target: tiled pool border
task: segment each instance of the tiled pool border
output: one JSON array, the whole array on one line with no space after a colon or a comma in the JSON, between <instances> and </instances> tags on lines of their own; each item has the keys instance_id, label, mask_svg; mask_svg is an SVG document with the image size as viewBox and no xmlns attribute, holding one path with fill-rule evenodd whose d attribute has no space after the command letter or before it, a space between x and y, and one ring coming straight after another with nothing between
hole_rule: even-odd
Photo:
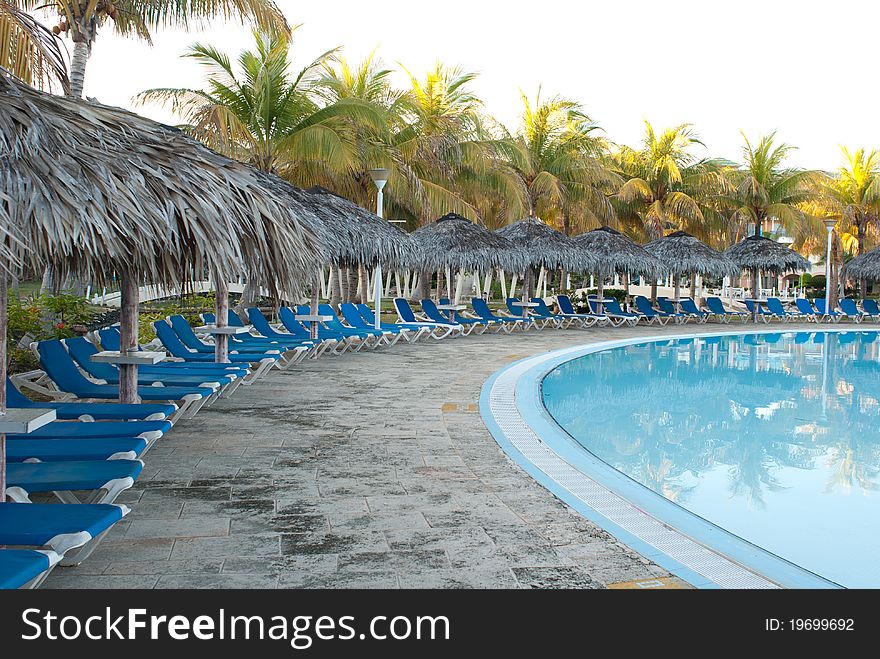
<instances>
[{"instance_id":1,"label":"tiled pool border","mask_svg":"<svg viewBox=\"0 0 880 659\"><path fill-rule=\"evenodd\" d=\"M541 384L545 376L563 364L590 354L632 345L710 337L798 333L783 327L760 329L746 329L637 337L586 344L533 356L517 361L492 375L483 386L480 403L482 417L491 434L511 459L560 499L634 550L697 588L838 588L836 584L758 547L689 512L624 475L583 448L552 419L542 402ZM809 332L838 333L879 331L849 326L845 328L820 328Z\"/></svg>"}]
</instances>

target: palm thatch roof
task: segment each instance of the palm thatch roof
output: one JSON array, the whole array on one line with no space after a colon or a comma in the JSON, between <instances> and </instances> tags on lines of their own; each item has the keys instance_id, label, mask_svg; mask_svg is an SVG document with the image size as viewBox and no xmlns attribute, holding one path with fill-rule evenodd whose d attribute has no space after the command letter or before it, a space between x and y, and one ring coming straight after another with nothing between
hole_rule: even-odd
<instances>
[{"instance_id":1,"label":"palm thatch roof","mask_svg":"<svg viewBox=\"0 0 880 659\"><path fill-rule=\"evenodd\" d=\"M153 283L175 285L213 273L231 277L244 273L261 279L272 288L293 288L316 267L327 251L323 239L266 186L266 177L251 167L219 155L175 129L118 108L42 93L0 76L0 231L4 233L5 256L19 263L28 259L36 268L51 263L60 273L75 272L101 284L119 272L138 276Z\"/></svg>"},{"instance_id":2,"label":"palm thatch roof","mask_svg":"<svg viewBox=\"0 0 880 659\"><path fill-rule=\"evenodd\" d=\"M535 218L527 218L501 228L494 232L512 242L524 255L530 266L551 269L563 268L567 270L582 271L591 270L596 264L591 255L577 246L569 237Z\"/></svg>"},{"instance_id":3,"label":"palm thatch roof","mask_svg":"<svg viewBox=\"0 0 880 659\"><path fill-rule=\"evenodd\" d=\"M317 185L307 190L304 201L324 222L328 229L337 233L341 247L336 252L337 261L349 264L363 263L367 265L378 263L388 267L414 268L421 266L421 251L411 235L355 203Z\"/></svg>"},{"instance_id":4,"label":"palm thatch roof","mask_svg":"<svg viewBox=\"0 0 880 659\"><path fill-rule=\"evenodd\" d=\"M523 252L515 247L509 240L455 213L451 213L421 228L410 234L422 251L424 268L435 270L447 269L484 272L497 268L512 272L522 272L528 267L528 260Z\"/></svg>"},{"instance_id":5,"label":"palm thatch roof","mask_svg":"<svg viewBox=\"0 0 880 659\"><path fill-rule=\"evenodd\" d=\"M844 266L841 271L842 275L846 278L857 280L864 279L868 281L880 281L880 249L876 249L863 255L856 257Z\"/></svg>"},{"instance_id":6,"label":"palm thatch roof","mask_svg":"<svg viewBox=\"0 0 880 659\"><path fill-rule=\"evenodd\" d=\"M602 276L628 273L634 275L640 275L650 278L658 277L664 270L663 264L645 249L615 229L605 226L572 238L573 242L583 251L589 253L596 264L590 271Z\"/></svg>"},{"instance_id":7,"label":"palm thatch roof","mask_svg":"<svg viewBox=\"0 0 880 659\"><path fill-rule=\"evenodd\" d=\"M690 274L717 277L729 276L733 277L740 274L740 269L730 258L706 245L693 236L683 231L678 231L647 244L643 247L661 262L665 271L676 276L686 275Z\"/></svg>"},{"instance_id":8,"label":"palm thatch roof","mask_svg":"<svg viewBox=\"0 0 880 659\"><path fill-rule=\"evenodd\" d=\"M756 270L778 275L788 272L809 270L811 266L810 262L804 257L782 244L763 236L752 235L723 252L742 270L750 271Z\"/></svg>"}]
</instances>

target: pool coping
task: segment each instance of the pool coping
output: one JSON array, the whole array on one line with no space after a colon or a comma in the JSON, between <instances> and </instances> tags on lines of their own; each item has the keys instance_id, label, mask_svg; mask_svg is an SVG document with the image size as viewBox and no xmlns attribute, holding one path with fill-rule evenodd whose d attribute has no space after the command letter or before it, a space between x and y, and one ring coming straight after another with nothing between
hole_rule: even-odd
<instances>
[{"instance_id":1,"label":"pool coping","mask_svg":"<svg viewBox=\"0 0 880 659\"><path fill-rule=\"evenodd\" d=\"M847 326L843 328L791 329L780 327L760 329L717 330L669 335L651 335L595 342L535 355L516 361L495 373L483 384L480 400L481 415L489 431L508 456L543 486L582 515L640 554L697 588L837 588L841 586L744 540L655 493L612 467L582 447L554 420L544 406L540 395L543 378L562 364L587 355L632 345L707 337L778 334L804 332L843 333L851 332L880 333L880 329Z\"/></svg>"}]
</instances>

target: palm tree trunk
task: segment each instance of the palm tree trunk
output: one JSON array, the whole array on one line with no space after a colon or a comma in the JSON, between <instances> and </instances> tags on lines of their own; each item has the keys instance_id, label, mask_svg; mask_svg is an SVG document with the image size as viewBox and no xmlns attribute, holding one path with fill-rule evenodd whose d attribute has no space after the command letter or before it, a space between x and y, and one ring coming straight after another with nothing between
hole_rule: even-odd
<instances>
[{"instance_id":1,"label":"palm tree trunk","mask_svg":"<svg viewBox=\"0 0 880 659\"><path fill-rule=\"evenodd\" d=\"M336 307L339 303L341 299L340 290L339 286L340 282L338 275L337 277L338 269L331 266L330 273L329 292L328 290L329 298L329 302L332 306Z\"/></svg>"},{"instance_id":2,"label":"palm tree trunk","mask_svg":"<svg viewBox=\"0 0 880 659\"><path fill-rule=\"evenodd\" d=\"M357 279L358 275L356 269L352 267L346 267L346 282L345 301L352 302L357 294L357 287L358 283Z\"/></svg>"},{"instance_id":3,"label":"palm tree trunk","mask_svg":"<svg viewBox=\"0 0 880 659\"><path fill-rule=\"evenodd\" d=\"M862 256L866 252L865 245L867 239L866 236L866 224L864 220L857 222L858 252L858 256ZM859 283L859 293L861 298L864 299L867 295L867 280L864 278L860 278Z\"/></svg>"},{"instance_id":4,"label":"palm tree trunk","mask_svg":"<svg viewBox=\"0 0 880 659\"><path fill-rule=\"evenodd\" d=\"M90 55L91 45L91 39L82 36L81 40L74 42L73 50L70 67L70 96L76 98L82 98L84 89L84 80L86 65Z\"/></svg>"},{"instance_id":5,"label":"palm tree trunk","mask_svg":"<svg viewBox=\"0 0 880 659\"><path fill-rule=\"evenodd\" d=\"M368 284L368 279L365 267L363 263L358 263L358 289L356 299L356 303L366 303L368 298L367 288Z\"/></svg>"}]
</instances>

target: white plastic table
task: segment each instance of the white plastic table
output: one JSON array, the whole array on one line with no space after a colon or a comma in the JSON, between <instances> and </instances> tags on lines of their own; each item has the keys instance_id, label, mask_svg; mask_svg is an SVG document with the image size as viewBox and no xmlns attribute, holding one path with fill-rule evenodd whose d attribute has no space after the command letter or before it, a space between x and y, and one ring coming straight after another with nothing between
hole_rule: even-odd
<instances>
[{"instance_id":1,"label":"white plastic table","mask_svg":"<svg viewBox=\"0 0 880 659\"><path fill-rule=\"evenodd\" d=\"M528 316L528 308L537 308L540 304L533 302L516 301L510 303L510 306L519 307L522 309L522 315L524 318Z\"/></svg>"},{"instance_id":2,"label":"white plastic table","mask_svg":"<svg viewBox=\"0 0 880 659\"><path fill-rule=\"evenodd\" d=\"M757 324L759 315L761 312L761 305L765 305L767 303L767 299L763 298L744 298L743 302L749 302L753 303L753 320Z\"/></svg>"},{"instance_id":3,"label":"white plastic table","mask_svg":"<svg viewBox=\"0 0 880 659\"><path fill-rule=\"evenodd\" d=\"M51 422L56 420L56 410L53 409L27 408L11 408L7 409L6 413L0 416L0 435L13 434L28 434L33 432Z\"/></svg>"},{"instance_id":4,"label":"white plastic table","mask_svg":"<svg viewBox=\"0 0 880 659\"><path fill-rule=\"evenodd\" d=\"M455 322L454 318L455 312L460 311L467 309L467 306L462 304L444 304L440 305L437 305L437 309L441 311L448 311L448 314L450 322Z\"/></svg>"},{"instance_id":5,"label":"white plastic table","mask_svg":"<svg viewBox=\"0 0 880 659\"><path fill-rule=\"evenodd\" d=\"M122 367L138 366L143 365L154 365L166 359L168 355L164 352L152 351L138 351L129 352L111 351L105 351L97 353L91 356L90 360L97 363L104 363L113 364Z\"/></svg>"},{"instance_id":6,"label":"white plastic table","mask_svg":"<svg viewBox=\"0 0 880 659\"><path fill-rule=\"evenodd\" d=\"M195 331L210 334L216 336L231 336L250 333L250 328L245 326L225 326L221 327L214 325L207 325L195 328Z\"/></svg>"}]
</instances>

